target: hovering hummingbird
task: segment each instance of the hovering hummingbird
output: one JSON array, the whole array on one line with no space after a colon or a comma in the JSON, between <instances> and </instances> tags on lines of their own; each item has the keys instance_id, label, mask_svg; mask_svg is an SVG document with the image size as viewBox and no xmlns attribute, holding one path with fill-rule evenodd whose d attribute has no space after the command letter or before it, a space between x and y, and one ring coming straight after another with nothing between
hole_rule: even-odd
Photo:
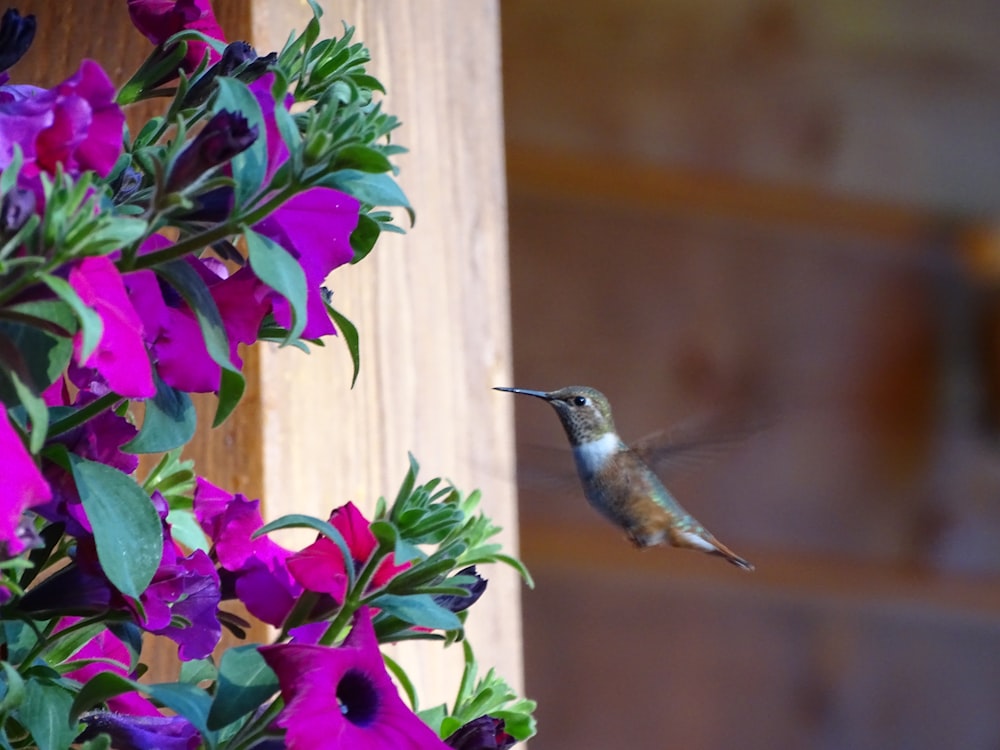
<instances>
[{"instance_id":1,"label":"hovering hummingbird","mask_svg":"<svg viewBox=\"0 0 1000 750\"><path fill-rule=\"evenodd\" d=\"M667 543L673 546L698 550L721 557L744 570L753 571L754 566L721 543L677 502L636 450L625 444L617 434L607 398L593 387L569 386L550 392L497 386L497 390L532 396L545 400L555 408L571 444L578 473L587 500L605 517L625 530L631 541L640 548Z\"/></svg>"}]
</instances>

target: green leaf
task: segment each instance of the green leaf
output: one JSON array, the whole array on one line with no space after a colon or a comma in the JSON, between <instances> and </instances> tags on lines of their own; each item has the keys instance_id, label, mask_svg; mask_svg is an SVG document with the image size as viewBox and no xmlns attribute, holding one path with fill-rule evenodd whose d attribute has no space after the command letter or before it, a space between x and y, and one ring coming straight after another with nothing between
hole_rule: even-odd
<instances>
[{"instance_id":1,"label":"green leaf","mask_svg":"<svg viewBox=\"0 0 1000 750\"><path fill-rule=\"evenodd\" d=\"M185 509L170 509L167 520L171 527L172 538L190 550L199 549L208 553L211 546L204 532L194 515L193 511Z\"/></svg>"},{"instance_id":2,"label":"green leaf","mask_svg":"<svg viewBox=\"0 0 1000 750\"><path fill-rule=\"evenodd\" d=\"M216 693L207 720L208 727L217 730L252 712L278 691L279 687L277 677L261 656L255 643L228 649L224 652L220 666Z\"/></svg>"},{"instance_id":3,"label":"green leaf","mask_svg":"<svg viewBox=\"0 0 1000 750\"><path fill-rule=\"evenodd\" d=\"M71 721L77 719L80 715L111 698L141 688L140 683L128 679L116 673L105 671L97 674L85 683L78 692L64 716L68 716Z\"/></svg>"},{"instance_id":4,"label":"green leaf","mask_svg":"<svg viewBox=\"0 0 1000 750\"><path fill-rule=\"evenodd\" d=\"M218 671L210 658L182 662L181 667L179 681L185 683L196 684L202 681L214 681L217 677Z\"/></svg>"},{"instance_id":5,"label":"green leaf","mask_svg":"<svg viewBox=\"0 0 1000 750\"><path fill-rule=\"evenodd\" d=\"M16 371L11 368L0 374L6 377L16 393L16 398L22 406L27 414L31 425L29 436L29 449L32 454L37 454L44 444L49 424L49 417L48 408L43 399L32 391L21 379Z\"/></svg>"},{"instance_id":6,"label":"green leaf","mask_svg":"<svg viewBox=\"0 0 1000 750\"><path fill-rule=\"evenodd\" d=\"M247 85L236 79L221 76L217 81L217 93L212 106L212 114L223 110L240 113L247 118L249 128L257 128L257 137L252 145L233 158L231 162L232 172L236 179L235 193L237 206L245 206L249 200L261 190L267 167L267 131L258 101L249 90Z\"/></svg>"},{"instance_id":7,"label":"green leaf","mask_svg":"<svg viewBox=\"0 0 1000 750\"><path fill-rule=\"evenodd\" d=\"M292 324L287 336L286 343L301 336L307 321L307 285L305 273L299 262L285 249L268 237L247 228L243 231L246 238L250 265L259 279L282 296L288 301L292 314Z\"/></svg>"},{"instance_id":8,"label":"green leaf","mask_svg":"<svg viewBox=\"0 0 1000 750\"><path fill-rule=\"evenodd\" d=\"M0 195L5 195L16 185L20 170L23 164L23 152L19 143L14 142L10 160L8 164L0 174Z\"/></svg>"},{"instance_id":9,"label":"green leaf","mask_svg":"<svg viewBox=\"0 0 1000 750\"><path fill-rule=\"evenodd\" d=\"M337 152L333 168L337 170L352 169L369 173L383 173L392 171L392 165L386 157L376 149L360 145L352 145L344 148Z\"/></svg>"},{"instance_id":10,"label":"green leaf","mask_svg":"<svg viewBox=\"0 0 1000 750\"><path fill-rule=\"evenodd\" d=\"M358 223L350 237L350 241L354 254L351 263L355 264L367 256L374 247L381 233L380 223L362 212L358 218Z\"/></svg>"},{"instance_id":11,"label":"green leaf","mask_svg":"<svg viewBox=\"0 0 1000 750\"><path fill-rule=\"evenodd\" d=\"M93 530L99 560L103 570L113 584L124 594L137 599L150 583L161 561L163 546L163 534L161 520L150 499L133 479L112 467L69 454L69 460L78 492Z\"/></svg>"},{"instance_id":12,"label":"green leaf","mask_svg":"<svg viewBox=\"0 0 1000 750\"><path fill-rule=\"evenodd\" d=\"M8 714L22 703L26 693L24 681L16 668L6 661L1 661L0 666L3 670L3 694L0 700L0 715Z\"/></svg>"},{"instance_id":13,"label":"green leaf","mask_svg":"<svg viewBox=\"0 0 1000 750\"><path fill-rule=\"evenodd\" d=\"M77 330L77 320L71 308L63 301L56 299L49 299L20 304L2 311L3 317L0 321L0 332L7 336L22 355L33 385L40 390L47 388L64 372L70 361L73 350L72 336Z\"/></svg>"},{"instance_id":14,"label":"green leaf","mask_svg":"<svg viewBox=\"0 0 1000 750\"><path fill-rule=\"evenodd\" d=\"M214 300L206 284L194 269L182 259L175 259L155 266L155 271L167 281L181 296L195 315L199 323L207 350L212 359L224 369L234 369L230 359L230 347L221 316Z\"/></svg>"},{"instance_id":15,"label":"green leaf","mask_svg":"<svg viewBox=\"0 0 1000 750\"><path fill-rule=\"evenodd\" d=\"M66 721L73 702L73 696L69 691L58 685L36 679L30 679L26 682L24 700L15 713L16 718L29 732L37 750L64 750L70 746L80 731L75 721Z\"/></svg>"},{"instance_id":16,"label":"green leaf","mask_svg":"<svg viewBox=\"0 0 1000 750\"><path fill-rule=\"evenodd\" d=\"M228 418L240 401L245 390L246 382L242 374L234 369L223 368L218 395L218 401L216 413L212 423L213 428L219 426Z\"/></svg>"},{"instance_id":17,"label":"green leaf","mask_svg":"<svg viewBox=\"0 0 1000 750\"><path fill-rule=\"evenodd\" d=\"M166 452L189 443L194 434L196 426L196 413L192 402L187 393L177 390L163 382L153 368L153 376L156 387L156 393L154 397L145 401L145 413L141 429L134 438L122 446L123 450L136 454L157 453Z\"/></svg>"},{"instance_id":18,"label":"green leaf","mask_svg":"<svg viewBox=\"0 0 1000 750\"><path fill-rule=\"evenodd\" d=\"M411 624L433 629L450 630L461 628L462 624L458 617L452 612L435 603L431 596L424 594L403 595L387 594L381 594L373 599L372 606L378 607L388 614Z\"/></svg>"},{"instance_id":19,"label":"green leaf","mask_svg":"<svg viewBox=\"0 0 1000 750\"><path fill-rule=\"evenodd\" d=\"M212 698L207 692L193 685L185 683L160 683L146 686L144 691L154 700L188 719L195 728L199 731L210 748L215 746L215 734L208 729L207 720Z\"/></svg>"},{"instance_id":20,"label":"green leaf","mask_svg":"<svg viewBox=\"0 0 1000 750\"><path fill-rule=\"evenodd\" d=\"M415 213L401 188L389 174L372 174L352 169L342 169L327 175L319 184L346 192L364 203L374 206L401 206L408 212L411 226L415 223Z\"/></svg>"},{"instance_id":21,"label":"green leaf","mask_svg":"<svg viewBox=\"0 0 1000 750\"><path fill-rule=\"evenodd\" d=\"M360 370L360 339L357 329L349 319L327 303L327 311L342 337L349 350L353 367L351 386L353 388L357 380Z\"/></svg>"},{"instance_id":22,"label":"green leaf","mask_svg":"<svg viewBox=\"0 0 1000 750\"><path fill-rule=\"evenodd\" d=\"M85 363L96 348L103 334L103 324L98 314L84 303L67 281L58 276L44 275L40 278L57 296L69 305L79 322L82 333L82 337L79 357L81 362Z\"/></svg>"}]
</instances>

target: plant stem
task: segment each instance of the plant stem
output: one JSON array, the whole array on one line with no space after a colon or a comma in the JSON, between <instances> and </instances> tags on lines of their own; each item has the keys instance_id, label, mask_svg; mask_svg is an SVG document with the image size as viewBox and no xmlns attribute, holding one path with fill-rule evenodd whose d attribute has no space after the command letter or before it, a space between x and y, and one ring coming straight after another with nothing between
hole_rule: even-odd
<instances>
[{"instance_id":1,"label":"plant stem","mask_svg":"<svg viewBox=\"0 0 1000 750\"><path fill-rule=\"evenodd\" d=\"M61 419L51 424L48 431L48 437L52 438L65 433L83 424L114 405L124 398L118 394L109 392Z\"/></svg>"}]
</instances>

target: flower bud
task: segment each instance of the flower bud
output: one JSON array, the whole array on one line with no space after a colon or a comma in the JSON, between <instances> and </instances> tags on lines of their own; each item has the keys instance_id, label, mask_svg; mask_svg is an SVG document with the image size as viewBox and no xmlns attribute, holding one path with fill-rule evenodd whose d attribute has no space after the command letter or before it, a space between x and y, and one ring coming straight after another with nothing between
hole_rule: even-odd
<instances>
[{"instance_id":1,"label":"flower bud","mask_svg":"<svg viewBox=\"0 0 1000 750\"><path fill-rule=\"evenodd\" d=\"M167 192L176 192L194 183L202 176L214 168L227 162L253 144L258 136L258 126L250 128L247 119L241 114L223 110L215 114L198 134L178 156L171 169L166 188Z\"/></svg>"},{"instance_id":2,"label":"flower bud","mask_svg":"<svg viewBox=\"0 0 1000 750\"><path fill-rule=\"evenodd\" d=\"M11 236L21 229L34 212L37 200L34 192L23 188L15 187L5 195L0 203L0 233L7 236Z\"/></svg>"},{"instance_id":3,"label":"flower bud","mask_svg":"<svg viewBox=\"0 0 1000 750\"><path fill-rule=\"evenodd\" d=\"M28 50L34 38L36 29L36 21L34 15L21 16L15 8L9 8L0 19L0 71L4 71L13 66Z\"/></svg>"}]
</instances>

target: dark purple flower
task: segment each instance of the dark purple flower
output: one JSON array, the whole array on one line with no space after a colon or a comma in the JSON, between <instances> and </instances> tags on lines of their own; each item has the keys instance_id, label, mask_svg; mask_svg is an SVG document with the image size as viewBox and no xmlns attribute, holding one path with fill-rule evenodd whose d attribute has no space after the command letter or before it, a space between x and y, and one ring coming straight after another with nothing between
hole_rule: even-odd
<instances>
[{"instance_id":1,"label":"dark purple flower","mask_svg":"<svg viewBox=\"0 0 1000 750\"><path fill-rule=\"evenodd\" d=\"M82 742L104 734L111 738L111 746L119 750L148 750L153 747L159 750L193 750L200 745L200 735L188 720L180 716L137 716L106 711L92 711L79 717L87 727L76 740Z\"/></svg>"},{"instance_id":2,"label":"dark purple flower","mask_svg":"<svg viewBox=\"0 0 1000 750\"><path fill-rule=\"evenodd\" d=\"M34 38L36 29L36 21L34 15L21 16L15 8L8 8L0 21L0 72L5 71L16 63L28 50Z\"/></svg>"},{"instance_id":3,"label":"dark purple flower","mask_svg":"<svg viewBox=\"0 0 1000 750\"><path fill-rule=\"evenodd\" d=\"M241 114L223 110L216 113L178 156L172 167L166 186L167 193L177 191L193 183L212 169L226 163L253 144L258 136L257 126L250 128L246 117Z\"/></svg>"},{"instance_id":4,"label":"dark purple flower","mask_svg":"<svg viewBox=\"0 0 1000 750\"><path fill-rule=\"evenodd\" d=\"M244 41L235 41L227 45L222 54L222 58L203 73L192 85L185 96L183 106L190 107L203 103L212 93L216 79L221 76L230 76L249 84L261 77L277 59L277 54L273 52L261 58L252 46Z\"/></svg>"},{"instance_id":5,"label":"dark purple flower","mask_svg":"<svg viewBox=\"0 0 1000 750\"><path fill-rule=\"evenodd\" d=\"M148 39L155 45L161 44L175 34L183 30L197 30L214 39L223 40L225 36L215 17L209 0L128 0L128 9L133 25ZM195 70L208 53L210 64L219 59L219 54L207 44L199 40L187 40L188 50L181 67L184 71L189 73Z\"/></svg>"},{"instance_id":6,"label":"dark purple flower","mask_svg":"<svg viewBox=\"0 0 1000 750\"><path fill-rule=\"evenodd\" d=\"M504 731L504 720L485 715L464 724L444 741L448 746L457 750L507 750L516 742L515 738Z\"/></svg>"},{"instance_id":7,"label":"dark purple flower","mask_svg":"<svg viewBox=\"0 0 1000 750\"><path fill-rule=\"evenodd\" d=\"M77 72L50 90L24 85L0 87L0 170L5 169L12 161L15 145L19 145L24 155L21 177L23 186L37 187L37 176L41 171L53 175L59 163L69 175L76 175L86 170L93 170L105 177L114 165L122 149L124 114L115 102L115 86L96 62L84 59Z\"/></svg>"},{"instance_id":8,"label":"dark purple flower","mask_svg":"<svg viewBox=\"0 0 1000 750\"><path fill-rule=\"evenodd\" d=\"M152 377L152 370L144 341L143 325L127 294L120 274L112 261L107 256L97 256L82 259L69 272L69 282L86 306L97 312L103 324L103 331L97 347L81 365L98 371L112 391L129 398L151 398L156 392ZM82 333L78 333L74 341L75 353L79 362Z\"/></svg>"},{"instance_id":9,"label":"dark purple flower","mask_svg":"<svg viewBox=\"0 0 1000 750\"><path fill-rule=\"evenodd\" d=\"M6 409L0 411L0 454L3 458L3 470L0 479L0 560L15 556L25 549L25 541L20 529L21 520L27 508L47 502L51 497L52 491L18 433L9 421Z\"/></svg>"},{"instance_id":10,"label":"dark purple flower","mask_svg":"<svg viewBox=\"0 0 1000 750\"><path fill-rule=\"evenodd\" d=\"M5 195L0 203L0 232L6 236L12 236L23 227L35 210L37 199L33 191L18 187L14 187Z\"/></svg>"},{"instance_id":11,"label":"dark purple flower","mask_svg":"<svg viewBox=\"0 0 1000 750\"><path fill-rule=\"evenodd\" d=\"M350 748L354 750L444 750L448 748L426 724L404 704L386 670L367 608L360 608L355 615L352 629L343 643L336 648L304 644L281 644L262 647L258 650L277 675L285 706L275 723L286 730L286 745L291 750L327 750L331 748Z\"/></svg>"},{"instance_id":12,"label":"dark purple flower","mask_svg":"<svg viewBox=\"0 0 1000 750\"><path fill-rule=\"evenodd\" d=\"M465 596L449 595L440 595L433 598L438 605L455 613L463 611L469 608L480 598L487 588L487 580L481 577L473 565L460 571L455 575L474 578L476 582L467 584L455 584L468 592Z\"/></svg>"}]
</instances>

